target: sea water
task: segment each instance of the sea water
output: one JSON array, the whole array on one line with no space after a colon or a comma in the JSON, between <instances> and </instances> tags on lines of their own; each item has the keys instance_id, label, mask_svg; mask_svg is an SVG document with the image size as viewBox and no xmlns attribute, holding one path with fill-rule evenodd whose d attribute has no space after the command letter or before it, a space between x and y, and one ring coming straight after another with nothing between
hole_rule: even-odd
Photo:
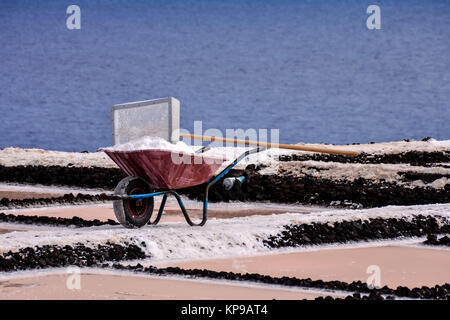
<instances>
[{"instance_id":1,"label":"sea water","mask_svg":"<svg viewBox=\"0 0 450 320\"><path fill-rule=\"evenodd\" d=\"M233 129L279 128L281 143L312 142L342 143L420 139L428 135L440 140L450 139L450 2L422 0L363 1L213 0L128 1L75 0L71 2L38 0L32 1L1 0L0 5L0 148L12 146L72 151L94 150L111 144L110 107L114 104L170 96L181 100L181 127L192 130L194 120L203 120L202 128ZM68 30L66 9L71 4L79 5L81 12L81 29ZM369 30L366 26L368 6L373 4L380 6L381 29Z\"/></svg>"}]
</instances>

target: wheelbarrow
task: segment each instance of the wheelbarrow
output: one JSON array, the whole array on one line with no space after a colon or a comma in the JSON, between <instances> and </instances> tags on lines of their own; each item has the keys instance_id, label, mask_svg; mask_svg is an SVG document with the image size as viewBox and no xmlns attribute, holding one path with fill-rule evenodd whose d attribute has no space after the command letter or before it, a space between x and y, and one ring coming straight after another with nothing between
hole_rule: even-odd
<instances>
[{"instance_id":1,"label":"wheelbarrow","mask_svg":"<svg viewBox=\"0 0 450 320\"><path fill-rule=\"evenodd\" d=\"M208 194L210 188L223 177L244 158L250 155L272 147L287 149L338 154L356 156L357 152L299 145L276 144L246 140L231 139L187 134L180 134L180 137L188 137L194 139L206 141L218 141L236 144L258 146L244 152L218 173L215 172L224 165L226 159L209 156L205 156L204 152L210 150L208 146L200 148L196 153L190 154L157 149L126 151L117 151L103 150L128 176L121 180L115 189L113 205L115 215L120 224L128 228L138 228L149 224L154 225L158 224L161 218L169 195L174 195L185 219L190 226L203 226L207 220ZM203 203L203 214L200 222L194 223L191 219L177 190L205 184ZM154 196L163 196L156 218L150 222L154 209ZM244 181L245 177L240 177L240 181ZM174 161L174 152L176 159L181 161Z\"/></svg>"}]
</instances>

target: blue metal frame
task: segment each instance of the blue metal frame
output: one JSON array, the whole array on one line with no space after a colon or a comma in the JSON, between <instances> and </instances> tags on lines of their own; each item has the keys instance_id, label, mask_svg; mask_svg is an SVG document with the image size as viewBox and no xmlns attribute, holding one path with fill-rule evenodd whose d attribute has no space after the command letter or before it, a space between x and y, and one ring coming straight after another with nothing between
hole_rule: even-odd
<instances>
[{"instance_id":1,"label":"blue metal frame","mask_svg":"<svg viewBox=\"0 0 450 320\"><path fill-rule=\"evenodd\" d=\"M223 177L234 167L243 159L249 155L255 153L265 150L266 148L259 148L248 150L242 154L237 158L229 165L217 175L210 178L207 183L205 190L203 204L203 216L201 222L196 224L190 218L187 212L183 202L179 194L174 190L169 190L159 191L151 193L146 194L130 195L123 198L126 199L135 199L139 200L147 198L151 198L160 195L164 195L156 218L153 222L149 221L149 224L156 225L160 220L163 213L167 198L169 194L175 196L185 218L187 222L190 226L202 226L206 223L207 219L208 193L210 187ZM209 149L207 145L196 152L201 153Z\"/></svg>"}]
</instances>

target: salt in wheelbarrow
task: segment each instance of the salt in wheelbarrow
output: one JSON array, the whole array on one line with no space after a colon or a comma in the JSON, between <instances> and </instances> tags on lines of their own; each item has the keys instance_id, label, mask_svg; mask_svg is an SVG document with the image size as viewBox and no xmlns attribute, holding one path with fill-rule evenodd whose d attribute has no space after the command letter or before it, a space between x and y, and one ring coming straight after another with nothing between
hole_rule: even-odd
<instances>
[{"instance_id":1,"label":"salt in wheelbarrow","mask_svg":"<svg viewBox=\"0 0 450 320\"><path fill-rule=\"evenodd\" d=\"M115 215L120 224L128 228L139 228L147 224L156 225L160 220L164 210L168 195L174 195L189 226L203 226L207 220L208 194L210 187L223 177L244 158L250 155L272 147L296 150L348 155L356 157L357 152L299 145L276 144L246 140L231 139L187 134L180 134L180 136L205 141L218 141L236 144L257 146L256 148L245 151L230 164L218 173L216 172L226 160L211 156L207 157L203 154L209 147L204 147L193 154L182 154L175 151L154 149L129 151L117 151L103 150L128 176L120 181L115 189L115 199L113 203ZM194 223L190 217L177 190L202 184L205 184L203 203L203 214L200 222ZM150 221L154 207L154 196L163 196L158 213L154 221ZM173 161L174 152L178 156L181 161Z\"/></svg>"}]
</instances>

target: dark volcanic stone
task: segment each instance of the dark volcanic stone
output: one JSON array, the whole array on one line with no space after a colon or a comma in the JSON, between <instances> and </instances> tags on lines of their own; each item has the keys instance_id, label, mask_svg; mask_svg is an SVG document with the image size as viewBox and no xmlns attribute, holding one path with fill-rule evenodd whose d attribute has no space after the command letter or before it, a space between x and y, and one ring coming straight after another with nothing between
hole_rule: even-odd
<instances>
[{"instance_id":1,"label":"dark volcanic stone","mask_svg":"<svg viewBox=\"0 0 450 320\"><path fill-rule=\"evenodd\" d=\"M342 155L326 154L301 154L301 153L289 155L283 155L279 157L279 161L307 161L311 160L316 161L348 163L379 164L383 163L388 164L400 164L404 163L416 166L425 166L431 163L446 163L450 162L450 152L440 151L431 152L415 151L407 151L407 152L392 154L375 154L361 153L355 157Z\"/></svg>"},{"instance_id":2,"label":"dark volcanic stone","mask_svg":"<svg viewBox=\"0 0 450 320\"><path fill-rule=\"evenodd\" d=\"M450 223L446 218L437 216L427 216L419 215L408 220L405 218L398 219L392 218L387 219L377 218L372 218L365 221L361 220L334 222L331 227L328 223L316 223L306 224L286 225L282 231L275 235L263 240L264 244L272 248L288 247L306 245L315 245L327 243L343 243L351 241L360 241L382 239L389 239L401 237L423 236L432 233L450 233ZM432 236L428 238L429 244L436 244L436 239ZM442 244L447 243L447 237L443 237Z\"/></svg>"},{"instance_id":3,"label":"dark volcanic stone","mask_svg":"<svg viewBox=\"0 0 450 320\"><path fill-rule=\"evenodd\" d=\"M344 291L353 292L352 296L348 296L344 299L363 300L384 300L383 295L389 294L386 299L395 299L395 296L401 297L439 299L447 299L450 284L436 285L432 290L426 287L409 289L405 287L399 287L395 290L385 286L381 289L368 289L367 285L359 281L349 283L338 281L328 281L305 279L300 279L292 277L275 277L257 274L243 274L239 273L207 270L191 269L184 269L177 267L158 268L153 266L143 267L141 265L125 267L119 264L114 264L113 268L121 270L125 269L130 270L153 274L172 274L198 278L224 279L238 281L248 281L269 284L273 284L294 287L302 287ZM334 299L331 297L321 297L316 300L344 300L340 298ZM361 293L365 294L362 297Z\"/></svg>"},{"instance_id":4,"label":"dark volcanic stone","mask_svg":"<svg viewBox=\"0 0 450 320\"><path fill-rule=\"evenodd\" d=\"M450 239L448 236L444 236L438 239L437 235L435 234L430 234L427 236L427 240L424 241L424 244L431 245L437 245L450 246Z\"/></svg>"},{"instance_id":5,"label":"dark volcanic stone","mask_svg":"<svg viewBox=\"0 0 450 320\"><path fill-rule=\"evenodd\" d=\"M5 272L19 270L23 270L50 267L61 267L71 265L82 267L89 266L100 266L107 261L120 261L127 260L142 259L146 257L144 252L138 247L132 244L121 245L109 243L103 245L99 245L94 248L87 247L81 244L76 245L72 247L67 245L63 247L52 245L48 245L33 248L29 247L21 249L17 252L8 252L0 255L0 271Z\"/></svg>"},{"instance_id":6,"label":"dark volcanic stone","mask_svg":"<svg viewBox=\"0 0 450 320\"><path fill-rule=\"evenodd\" d=\"M118 225L118 223L110 219L104 222L96 219L92 220L85 220L81 218L77 217L69 218L51 217L43 216L30 216L11 214L0 213L0 222L15 223L46 225L64 226L87 227L106 225Z\"/></svg>"},{"instance_id":7,"label":"dark volcanic stone","mask_svg":"<svg viewBox=\"0 0 450 320\"><path fill-rule=\"evenodd\" d=\"M293 203L297 202L328 205L332 202L339 201L343 203L347 201L352 205L357 204L367 207L390 205L403 205L437 203L446 203L450 197L450 185L443 189L438 189L423 187L416 187L412 188L399 184L383 182L378 183L360 178L353 181L344 181L325 179L309 176L299 177L287 174L275 175L263 175L258 172L261 167L251 164L244 170L231 170L228 176L246 175L247 181L241 186L237 185L230 192L223 189L220 179L210 190L209 201L228 201L232 200L247 201L259 201L268 200L274 202ZM38 166L22 166L10 167L0 166L0 181L35 183L47 185L63 185L96 188L113 189L125 175L119 168L84 167ZM373 155L362 155L358 158L333 155L308 155L298 154L280 160L285 161L317 160L323 161L376 163L409 163L415 165L426 165L432 163L443 163L450 162L450 152L426 153L409 152L399 155L383 155L382 160ZM195 199L203 200L205 184L180 190L181 193ZM419 176L412 173L403 173L403 179L408 180L424 179L424 181L433 181L439 177L434 174L423 174ZM88 199L54 199L54 203L72 201L97 201ZM11 205L6 198L0 205L7 206ZM29 204L32 205L41 201L49 201L44 199Z\"/></svg>"},{"instance_id":8,"label":"dark volcanic stone","mask_svg":"<svg viewBox=\"0 0 450 320\"><path fill-rule=\"evenodd\" d=\"M360 205L366 207L375 207L389 205L406 205L436 203L447 203L450 198L450 188L437 189L429 187L413 187L389 182L375 182L359 178L352 181L324 179L310 176L295 176L288 173L277 175L261 175L250 166L243 172L232 172L232 174L246 175L247 181L242 186L239 192L235 190L228 192L221 187L216 185L210 189L209 196L210 201L228 201L232 200L247 201L260 201L267 200L272 202L291 203L307 203L325 205L339 201L342 206L351 206ZM204 185L183 189L182 193L198 200L203 200ZM436 176L426 178L434 180Z\"/></svg>"},{"instance_id":9,"label":"dark volcanic stone","mask_svg":"<svg viewBox=\"0 0 450 320\"><path fill-rule=\"evenodd\" d=\"M420 180L424 182L425 183L431 183L436 180L438 179L445 178L450 178L450 175L433 173L424 173L416 172L410 171L412 172L400 172L398 173L402 178L403 181L413 181Z\"/></svg>"},{"instance_id":10,"label":"dark volcanic stone","mask_svg":"<svg viewBox=\"0 0 450 320\"><path fill-rule=\"evenodd\" d=\"M103 193L95 195L85 194L78 193L75 197L72 193L66 194L60 197L42 198L18 199L12 199L2 198L0 201L0 207L10 208L39 206L52 205L59 204L77 204L91 202L102 202L111 200L111 196L107 195Z\"/></svg>"},{"instance_id":11,"label":"dark volcanic stone","mask_svg":"<svg viewBox=\"0 0 450 320\"><path fill-rule=\"evenodd\" d=\"M118 168L85 167L63 166L18 166L12 167L0 166L0 181L27 183L35 183L47 185L62 185L83 187L98 188L114 189L117 184L126 175Z\"/></svg>"}]
</instances>

